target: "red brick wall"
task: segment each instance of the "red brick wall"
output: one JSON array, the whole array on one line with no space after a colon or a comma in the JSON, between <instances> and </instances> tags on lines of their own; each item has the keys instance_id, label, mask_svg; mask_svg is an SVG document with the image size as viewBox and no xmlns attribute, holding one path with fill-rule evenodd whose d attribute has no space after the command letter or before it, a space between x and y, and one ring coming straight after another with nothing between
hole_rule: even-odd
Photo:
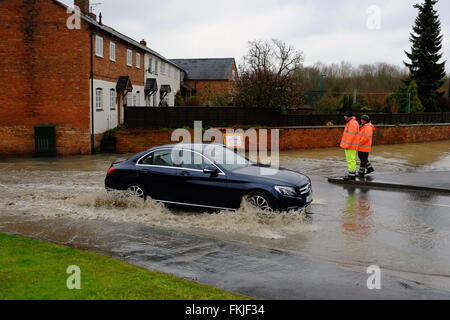
<instances>
[{"instance_id":1,"label":"red brick wall","mask_svg":"<svg viewBox=\"0 0 450 320\"><path fill-rule=\"evenodd\" d=\"M121 40L99 32L98 35L103 37L103 58L94 55L94 78L96 79L114 82L118 81L118 76L129 76L133 85L144 86L145 68L144 58L146 54L142 51L138 50L134 47ZM110 60L110 45L111 39L116 45L116 61L114 62ZM133 54L132 67L127 66L127 49L132 49ZM136 53L140 53L141 57L140 70L136 66ZM95 35L93 43L95 47Z\"/></svg>"},{"instance_id":2,"label":"red brick wall","mask_svg":"<svg viewBox=\"0 0 450 320\"><path fill-rule=\"evenodd\" d=\"M0 2L0 75L0 147L0 154L34 154L34 124L55 124L57 132L57 152L61 154L90 153L90 116L89 71L90 66L89 53L89 35L86 24L82 22L82 30L69 30L66 26L68 15L64 7L51 0L10 0Z\"/></svg>"},{"instance_id":3,"label":"red brick wall","mask_svg":"<svg viewBox=\"0 0 450 320\"><path fill-rule=\"evenodd\" d=\"M343 127L298 127L296 128L280 128L280 151L291 150L338 147L343 133ZM445 140L450 140L450 125L411 125L409 126L379 126L375 132L374 143L376 145L426 142ZM130 129L117 131L117 143L116 148L118 153L137 153L152 147L164 144L173 143L171 140L172 131L162 131L158 129L145 129L135 130ZM268 130L269 140L268 146L270 149L270 130Z\"/></svg>"}]
</instances>

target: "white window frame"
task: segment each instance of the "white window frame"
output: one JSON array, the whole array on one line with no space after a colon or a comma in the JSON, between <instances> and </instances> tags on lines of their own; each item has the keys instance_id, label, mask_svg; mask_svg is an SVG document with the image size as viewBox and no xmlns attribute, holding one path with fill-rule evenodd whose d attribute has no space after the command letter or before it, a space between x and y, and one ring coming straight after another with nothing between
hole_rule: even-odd
<instances>
[{"instance_id":1,"label":"white window frame","mask_svg":"<svg viewBox=\"0 0 450 320\"><path fill-rule=\"evenodd\" d=\"M112 41L110 41L110 60L116 62L116 44Z\"/></svg>"},{"instance_id":2,"label":"white window frame","mask_svg":"<svg viewBox=\"0 0 450 320\"><path fill-rule=\"evenodd\" d=\"M103 89L101 88L96 88L96 111L103 111Z\"/></svg>"},{"instance_id":3,"label":"white window frame","mask_svg":"<svg viewBox=\"0 0 450 320\"><path fill-rule=\"evenodd\" d=\"M136 68L140 69L141 67L141 57L140 53L137 52L136 55Z\"/></svg>"},{"instance_id":4,"label":"white window frame","mask_svg":"<svg viewBox=\"0 0 450 320\"><path fill-rule=\"evenodd\" d=\"M152 74L153 72L153 59L151 56L149 59L149 73Z\"/></svg>"},{"instance_id":5,"label":"white window frame","mask_svg":"<svg viewBox=\"0 0 450 320\"><path fill-rule=\"evenodd\" d=\"M133 65L132 61L133 59L132 60L133 56L133 51L131 49L127 49L127 66L132 67Z\"/></svg>"},{"instance_id":6,"label":"white window frame","mask_svg":"<svg viewBox=\"0 0 450 320\"><path fill-rule=\"evenodd\" d=\"M114 89L110 89L110 110L115 110L116 108L116 93Z\"/></svg>"},{"instance_id":7,"label":"white window frame","mask_svg":"<svg viewBox=\"0 0 450 320\"><path fill-rule=\"evenodd\" d=\"M96 35L95 46L95 54L98 58L99 57L103 58L103 37Z\"/></svg>"}]
</instances>

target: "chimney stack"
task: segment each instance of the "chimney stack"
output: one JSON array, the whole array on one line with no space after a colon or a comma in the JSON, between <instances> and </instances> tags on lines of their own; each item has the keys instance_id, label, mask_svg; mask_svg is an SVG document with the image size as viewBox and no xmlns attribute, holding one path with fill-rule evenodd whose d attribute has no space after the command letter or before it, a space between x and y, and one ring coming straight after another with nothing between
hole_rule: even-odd
<instances>
[{"instance_id":1,"label":"chimney stack","mask_svg":"<svg viewBox=\"0 0 450 320\"><path fill-rule=\"evenodd\" d=\"M147 46L147 42L143 39L140 41L140 44L144 45L142 46Z\"/></svg>"},{"instance_id":2,"label":"chimney stack","mask_svg":"<svg viewBox=\"0 0 450 320\"><path fill-rule=\"evenodd\" d=\"M86 15L89 14L90 10L90 1L88 0L74 0L74 5L79 7L82 15Z\"/></svg>"}]
</instances>

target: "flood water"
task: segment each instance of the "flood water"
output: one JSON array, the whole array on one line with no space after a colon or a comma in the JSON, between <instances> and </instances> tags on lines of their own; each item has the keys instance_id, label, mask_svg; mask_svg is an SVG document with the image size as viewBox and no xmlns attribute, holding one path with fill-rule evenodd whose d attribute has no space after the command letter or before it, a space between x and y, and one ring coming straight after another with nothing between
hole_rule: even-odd
<instances>
[{"instance_id":1,"label":"flood water","mask_svg":"<svg viewBox=\"0 0 450 320\"><path fill-rule=\"evenodd\" d=\"M21 224L35 217L44 218L57 224L58 219L74 221L92 222L93 227L97 221L154 227L173 232L179 231L213 239L246 244L257 247L273 249L336 263L342 266L363 266L378 265L391 274L450 292L450 197L429 193L376 190L348 188L329 184L326 177L345 174L346 165L342 149L327 149L281 152L280 162L283 167L305 173L312 178L314 190L314 201L307 213L301 212L276 214L264 216L246 205L237 212L223 212L213 214L165 206L149 200L145 203L135 199L126 199L114 194L108 195L104 190L104 180L107 169L112 161L123 156L111 155L77 156L53 159L21 158L0 158L0 225L3 232L25 230ZM370 159L378 173L422 172L450 170L450 141L433 143L381 146L375 147Z\"/></svg>"}]
</instances>

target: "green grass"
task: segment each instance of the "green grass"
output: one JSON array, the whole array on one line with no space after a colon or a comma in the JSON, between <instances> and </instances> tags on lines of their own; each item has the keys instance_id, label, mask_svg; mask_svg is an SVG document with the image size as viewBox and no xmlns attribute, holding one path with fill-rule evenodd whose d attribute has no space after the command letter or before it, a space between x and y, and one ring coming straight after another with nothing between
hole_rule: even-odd
<instances>
[{"instance_id":1,"label":"green grass","mask_svg":"<svg viewBox=\"0 0 450 320\"><path fill-rule=\"evenodd\" d=\"M0 233L0 300L165 300L235 300L248 298L194 282L180 279L170 275L148 270L135 266L123 261L88 252L77 250L67 247L16 236L5 235ZM67 268L72 265L80 266L81 272L81 290L71 290L67 288L66 282L70 274L66 273Z\"/></svg>"}]
</instances>

